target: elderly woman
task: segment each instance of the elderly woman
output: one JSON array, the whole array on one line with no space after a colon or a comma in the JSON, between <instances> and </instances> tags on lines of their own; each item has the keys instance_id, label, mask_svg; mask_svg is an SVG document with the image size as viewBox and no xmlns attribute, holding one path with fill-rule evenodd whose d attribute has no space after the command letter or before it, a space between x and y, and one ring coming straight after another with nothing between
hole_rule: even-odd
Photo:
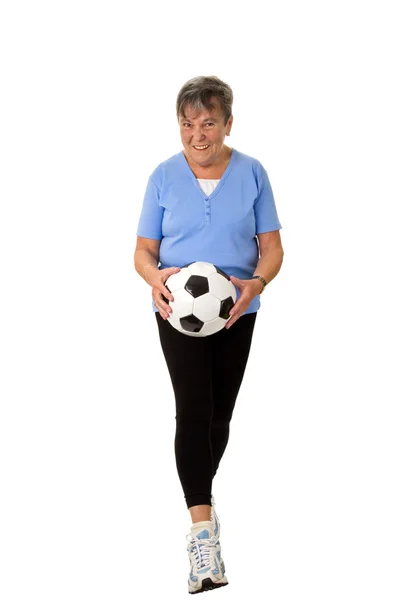
<instances>
[{"instance_id":1,"label":"elderly woman","mask_svg":"<svg viewBox=\"0 0 400 600\"><path fill-rule=\"evenodd\" d=\"M187 546L190 562L189 593L196 593L228 584L221 553L219 520L215 512L212 484L228 442L230 423L247 362L261 294L266 286L279 272L284 256L279 232L281 228L267 172L259 161L225 144L225 137L230 135L233 121L232 110L233 95L230 86L214 76L190 79L179 91L176 108L183 150L158 165L149 178L137 231L137 243L134 256L135 268L152 290L153 307L162 348L173 386L176 406L175 452L177 469L192 523ZM173 296L165 286L166 279L184 265L195 261L207 261L217 266L230 276L238 295L225 328L211 336L201 338L186 336L178 331L167 321L172 309L165 299L173 301Z\"/></svg>"}]
</instances>

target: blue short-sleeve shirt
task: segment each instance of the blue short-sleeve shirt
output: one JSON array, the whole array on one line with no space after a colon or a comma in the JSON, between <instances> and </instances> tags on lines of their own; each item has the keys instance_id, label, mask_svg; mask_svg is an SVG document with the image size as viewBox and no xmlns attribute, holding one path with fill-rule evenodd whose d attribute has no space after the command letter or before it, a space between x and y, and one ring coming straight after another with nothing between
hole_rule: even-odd
<instances>
[{"instance_id":1,"label":"blue short-sleeve shirt","mask_svg":"<svg viewBox=\"0 0 400 600\"><path fill-rule=\"evenodd\" d=\"M181 266L196 261L204 261L212 263L230 275L243 279L251 279L259 258L257 234L281 229L273 194L266 170L258 160L232 148L230 161L216 188L208 196L203 192L182 151L163 162L152 172L147 185L137 231L137 236L160 240L160 269L173 266ZM246 313L256 312L260 305L260 296L255 296Z\"/></svg>"}]
</instances>

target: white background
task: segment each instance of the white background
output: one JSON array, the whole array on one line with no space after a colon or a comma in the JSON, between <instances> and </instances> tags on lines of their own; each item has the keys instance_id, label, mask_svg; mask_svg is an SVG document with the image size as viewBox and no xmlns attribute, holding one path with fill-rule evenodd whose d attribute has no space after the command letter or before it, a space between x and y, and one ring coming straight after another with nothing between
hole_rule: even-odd
<instances>
[{"instance_id":1,"label":"white background","mask_svg":"<svg viewBox=\"0 0 400 600\"><path fill-rule=\"evenodd\" d=\"M189 564L185 549L190 520L176 471L173 444L175 422L174 400L150 304L150 290L133 269L136 228L147 178L156 165L181 149L174 104L180 87L192 76L214 74L228 82L234 90L234 123L228 144L261 160L269 175L283 228L284 266L263 296L249 364L232 421L230 441L213 488L222 525L221 542L230 585L216 593L227 598L259 597L274 600L398 599L400 594L399 383L398 225L395 216L399 198L399 44L394 2L318 1L165 3L103 2L18 2L3 2L0 15L1 101L1 309L0 530L2 600L56 600L186 598Z\"/></svg>"}]
</instances>

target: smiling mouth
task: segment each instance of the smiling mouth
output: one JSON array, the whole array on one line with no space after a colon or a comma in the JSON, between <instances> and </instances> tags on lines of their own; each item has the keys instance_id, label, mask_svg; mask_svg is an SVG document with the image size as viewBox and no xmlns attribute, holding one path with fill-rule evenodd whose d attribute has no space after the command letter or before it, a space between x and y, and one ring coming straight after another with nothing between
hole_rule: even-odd
<instances>
[{"instance_id":1,"label":"smiling mouth","mask_svg":"<svg viewBox=\"0 0 400 600\"><path fill-rule=\"evenodd\" d=\"M197 150L202 151L207 149L208 147L209 149L209 145L197 145L199 146L194 145L193 147Z\"/></svg>"}]
</instances>

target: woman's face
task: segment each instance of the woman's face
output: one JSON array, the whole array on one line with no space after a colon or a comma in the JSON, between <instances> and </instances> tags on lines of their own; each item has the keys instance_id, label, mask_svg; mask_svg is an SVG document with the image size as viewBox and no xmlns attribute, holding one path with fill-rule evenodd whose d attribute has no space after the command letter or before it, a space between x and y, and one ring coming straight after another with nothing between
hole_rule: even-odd
<instances>
[{"instance_id":1,"label":"woman's face","mask_svg":"<svg viewBox=\"0 0 400 600\"><path fill-rule=\"evenodd\" d=\"M233 119L232 115L225 126L224 122L224 118L219 106L218 102L213 99L214 103L218 107L210 112L206 109L196 113L192 106L184 106L185 117L179 115L179 122L181 138L188 160L200 166L206 166L217 163L224 158L223 149L225 136L230 134Z\"/></svg>"}]
</instances>

